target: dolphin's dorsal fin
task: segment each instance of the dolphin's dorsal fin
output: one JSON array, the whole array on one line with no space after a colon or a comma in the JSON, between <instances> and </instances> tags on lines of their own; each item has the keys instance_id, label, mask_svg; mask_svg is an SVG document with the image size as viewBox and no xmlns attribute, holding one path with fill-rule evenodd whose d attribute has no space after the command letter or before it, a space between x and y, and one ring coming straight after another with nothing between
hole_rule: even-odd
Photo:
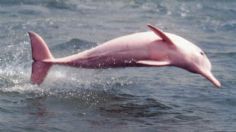
<instances>
[{"instance_id":1,"label":"dolphin's dorsal fin","mask_svg":"<svg viewBox=\"0 0 236 132\"><path fill-rule=\"evenodd\" d=\"M149 66L156 66L160 67L163 66L167 66L171 65L171 62L167 60L162 61L150 60L140 60L135 63L140 64L141 64Z\"/></svg>"},{"instance_id":2,"label":"dolphin's dorsal fin","mask_svg":"<svg viewBox=\"0 0 236 132\"><path fill-rule=\"evenodd\" d=\"M149 29L155 33L157 35L162 38L162 40L168 43L168 44L175 45L173 43L167 35L159 29L155 27L150 24L147 25Z\"/></svg>"}]
</instances>

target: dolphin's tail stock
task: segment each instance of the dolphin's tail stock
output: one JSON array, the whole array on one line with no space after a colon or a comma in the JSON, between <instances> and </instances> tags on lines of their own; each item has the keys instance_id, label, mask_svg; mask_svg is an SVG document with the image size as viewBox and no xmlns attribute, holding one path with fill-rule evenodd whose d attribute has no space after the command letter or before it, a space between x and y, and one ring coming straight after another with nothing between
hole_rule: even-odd
<instances>
[{"instance_id":1,"label":"dolphin's tail stock","mask_svg":"<svg viewBox=\"0 0 236 132\"><path fill-rule=\"evenodd\" d=\"M42 83L47 74L49 70L52 65L52 63L51 63L54 58L51 53L45 41L37 34L33 32L28 32L30 38L32 51L32 58L34 62L33 61L32 65L31 82L34 84L38 84L38 85Z\"/></svg>"}]
</instances>

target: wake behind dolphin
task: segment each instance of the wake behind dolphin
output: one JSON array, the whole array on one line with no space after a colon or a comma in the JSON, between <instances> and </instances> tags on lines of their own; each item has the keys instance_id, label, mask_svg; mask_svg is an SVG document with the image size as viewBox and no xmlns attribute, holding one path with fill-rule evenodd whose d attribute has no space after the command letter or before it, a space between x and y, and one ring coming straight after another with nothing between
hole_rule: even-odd
<instances>
[{"instance_id":1,"label":"wake behind dolphin","mask_svg":"<svg viewBox=\"0 0 236 132\"><path fill-rule=\"evenodd\" d=\"M136 33L116 38L112 40L106 42L93 48L67 57L61 58L54 58L49 49L45 41L37 34L33 32L29 32L29 36L31 41L32 53L32 57L33 61L32 68L31 80L33 84L41 84L46 76L50 68L53 64L64 65L83 68L102 68L125 67L152 67L171 66L175 66L186 70L195 73L200 74L211 82L217 87L221 86L220 82L214 77L211 71L211 64L205 53L198 47L192 43L185 39L177 35L170 33L163 32L157 28L151 25L147 25L151 31L145 32Z\"/></svg>"}]
</instances>

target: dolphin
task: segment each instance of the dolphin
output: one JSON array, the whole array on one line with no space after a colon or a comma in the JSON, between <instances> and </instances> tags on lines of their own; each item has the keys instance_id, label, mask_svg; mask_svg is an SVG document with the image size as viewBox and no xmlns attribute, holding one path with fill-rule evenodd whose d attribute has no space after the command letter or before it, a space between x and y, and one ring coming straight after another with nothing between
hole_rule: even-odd
<instances>
[{"instance_id":1,"label":"dolphin","mask_svg":"<svg viewBox=\"0 0 236 132\"><path fill-rule=\"evenodd\" d=\"M149 24L147 26L151 31L135 33L113 39L97 46L74 55L69 56L61 58L54 58L49 49L46 43L37 33L33 32L28 32L30 38L32 51L32 57L33 61L32 65L31 82L34 84L41 84L46 76L50 68L53 64L64 65L82 68L104 68L127 67L152 67L173 66L181 68L186 70L190 72L200 74L212 83L217 87L221 87L221 84L214 76L211 71L212 66L207 56L201 49L191 42L179 36L172 33L164 32L157 28Z\"/></svg>"}]
</instances>

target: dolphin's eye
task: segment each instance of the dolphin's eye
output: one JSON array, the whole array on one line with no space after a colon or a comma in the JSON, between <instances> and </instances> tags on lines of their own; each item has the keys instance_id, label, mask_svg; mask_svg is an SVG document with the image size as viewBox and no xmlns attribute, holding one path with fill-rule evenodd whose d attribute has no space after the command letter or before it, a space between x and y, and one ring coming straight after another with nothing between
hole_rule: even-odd
<instances>
[{"instance_id":1,"label":"dolphin's eye","mask_svg":"<svg viewBox=\"0 0 236 132\"><path fill-rule=\"evenodd\" d=\"M201 51L200 53L203 57L204 56L204 52Z\"/></svg>"}]
</instances>

